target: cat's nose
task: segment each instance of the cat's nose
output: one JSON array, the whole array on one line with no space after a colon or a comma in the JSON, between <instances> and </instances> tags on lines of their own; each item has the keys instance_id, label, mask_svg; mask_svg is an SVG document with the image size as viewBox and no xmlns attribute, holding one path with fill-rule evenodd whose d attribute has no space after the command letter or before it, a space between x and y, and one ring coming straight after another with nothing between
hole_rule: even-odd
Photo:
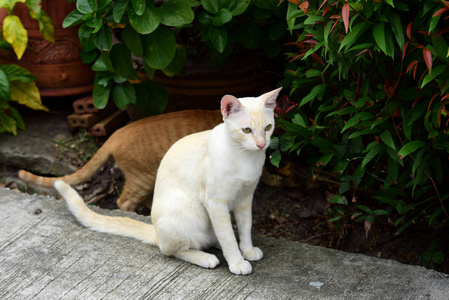
<instances>
[{"instance_id":1,"label":"cat's nose","mask_svg":"<svg viewBox=\"0 0 449 300\"><path fill-rule=\"evenodd\" d=\"M257 144L257 146L261 149L263 149L265 147L266 143L260 143L262 144Z\"/></svg>"}]
</instances>

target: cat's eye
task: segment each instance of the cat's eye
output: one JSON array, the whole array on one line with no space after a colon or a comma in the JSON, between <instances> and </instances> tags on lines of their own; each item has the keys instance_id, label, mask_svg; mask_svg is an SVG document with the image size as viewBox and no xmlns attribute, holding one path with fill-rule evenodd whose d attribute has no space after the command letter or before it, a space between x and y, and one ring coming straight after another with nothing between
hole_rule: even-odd
<instances>
[{"instance_id":1,"label":"cat's eye","mask_svg":"<svg viewBox=\"0 0 449 300\"><path fill-rule=\"evenodd\" d=\"M265 127L265 131L267 131L271 130L272 126L272 124L270 124Z\"/></svg>"},{"instance_id":2,"label":"cat's eye","mask_svg":"<svg viewBox=\"0 0 449 300\"><path fill-rule=\"evenodd\" d=\"M252 131L251 128L247 127L242 129L243 132L248 134L249 133Z\"/></svg>"}]
</instances>

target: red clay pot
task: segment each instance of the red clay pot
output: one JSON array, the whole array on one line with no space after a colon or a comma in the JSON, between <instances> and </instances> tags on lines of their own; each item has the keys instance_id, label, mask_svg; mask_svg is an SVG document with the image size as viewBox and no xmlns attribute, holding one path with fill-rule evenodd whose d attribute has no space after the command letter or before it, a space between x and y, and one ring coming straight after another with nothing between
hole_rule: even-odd
<instances>
[{"instance_id":1,"label":"red clay pot","mask_svg":"<svg viewBox=\"0 0 449 300\"><path fill-rule=\"evenodd\" d=\"M74 27L63 29L62 24L64 19L69 13L75 9L75 3L70 3L63 0L43 0L42 5L43 9L52 19L55 30L55 43L49 42L43 39L39 31L38 22L30 17L26 6L22 3L18 3L13 13L20 18L24 26L28 31L28 47L20 61L16 59L15 54L11 51L0 50L0 64L17 64L29 70L33 75L37 76L36 83L39 88L42 97L51 97L84 94L91 92L93 87L94 73L89 65L84 64L81 60L80 55L81 47L78 36L78 28ZM6 10L1 10L0 14L1 26L6 15Z\"/></svg>"}]
</instances>

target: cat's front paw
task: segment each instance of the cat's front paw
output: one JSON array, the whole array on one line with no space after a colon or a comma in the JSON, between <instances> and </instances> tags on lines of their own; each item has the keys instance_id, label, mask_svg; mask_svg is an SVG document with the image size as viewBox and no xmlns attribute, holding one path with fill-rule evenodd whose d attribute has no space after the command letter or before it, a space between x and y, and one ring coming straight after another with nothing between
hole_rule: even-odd
<instances>
[{"instance_id":1,"label":"cat's front paw","mask_svg":"<svg viewBox=\"0 0 449 300\"><path fill-rule=\"evenodd\" d=\"M263 258L263 252L258 247L254 247L249 251L243 252L243 254L244 258L250 261L255 261L259 260Z\"/></svg>"},{"instance_id":2,"label":"cat's front paw","mask_svg":"<svg viewBox=\"0 0 449 300\"><path fill-rule=\"evenodd\" d=\"M218 259L215 255L211 254L205 253L197 263L200 266L204 268L210 268L210 269L214 268L219 264L219 260Z\"/></svg>"},{"instance_id":3,"label":"cat's front paw","mask_svg":"<svg viewBox=\"0 0 449 300\"><path fill-rule=\"evenodd\" d=\"M240 275L247 275L251 273L252 271L252 267L250 263L248 261L244 260L243 261L237 264L231 265L230 264L229 269L233 274Z\"/></svg>"}]
</instances>

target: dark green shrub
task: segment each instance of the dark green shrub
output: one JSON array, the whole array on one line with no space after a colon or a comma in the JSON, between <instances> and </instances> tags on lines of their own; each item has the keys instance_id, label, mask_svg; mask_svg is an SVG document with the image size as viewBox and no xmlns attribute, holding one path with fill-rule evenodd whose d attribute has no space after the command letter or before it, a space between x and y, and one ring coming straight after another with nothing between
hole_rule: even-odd
<instances>
[{"instance_id":1,"label":"dark green shrub","mask_svg":"<svg viewBox=\"0 0 449 300\"><path fill-rule=\"evenodd\" d=\"M100 108L105 107L111 95L118 108L124 109L128 104L132 104L152 114L163 112L168 100L168 94L164 86L156 81L151 80L158 69L169 77L181 72L188 57L198 58L205 57L217 64L221 63L230 56L243 49L258 50L271 57L278 55L281 50L280 38L286 34L285 9L278 7L278 0L181 0L76 0L77 9L68 15L63 23L65 27L80 25L79 36L82 47L82 56L86 63L93 63L92 69L97 72L93 94L94 104Z\"/></svg>"},{"instance_id":2,"label":"dark green shrub","mask_svg":"<svg viewBox=\"0 0 449 300\"><path fill-rule=\"evenodd\" d=\"M310 167L339 181L331 212L332 221L337 221L344 216L351 216L369 225L379 216L389 216L397 227L398 234L419 218L425 218L431 226L438 226L447 216L449 191L448 182L449 166L448 162L449 146L448 45L446 39L449 27L447 20L449 7L445 1L378 1L370 0L310 1L308 6L303 0L300 8L295 0L288 1L287 23L294 39L289 45L290 49L283 86L291 90L290 99L298 104L280 123L285 132L274 145L274 151L271 156L272 162L278 164L282 153L307 159ZM378 203L364 203L356 198L359 190L368 191Z\"/></svg>"}]
</instances>

